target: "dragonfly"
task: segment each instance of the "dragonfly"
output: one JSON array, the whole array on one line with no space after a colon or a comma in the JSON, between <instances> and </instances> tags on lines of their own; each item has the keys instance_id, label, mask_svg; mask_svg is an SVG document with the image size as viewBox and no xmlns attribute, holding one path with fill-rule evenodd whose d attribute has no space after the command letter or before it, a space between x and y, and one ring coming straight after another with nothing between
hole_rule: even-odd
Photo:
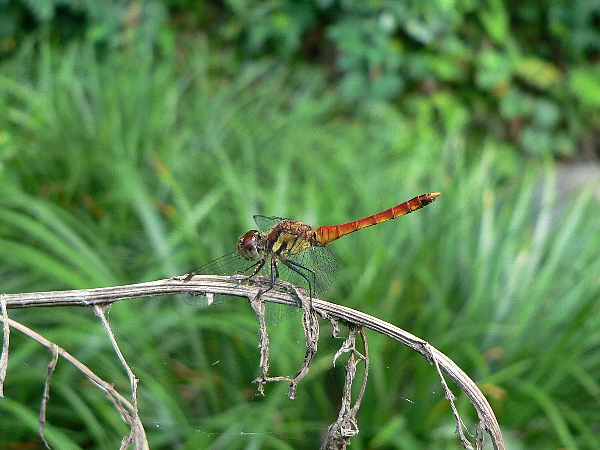
<instances>
[{"instance_id":1,"label":"dragonfly","mask_svg":"<svg viewBox=\"0 0 600 450\"><path fill-rule=\"evenodd\" d=\"M195 274L216 275L238 275L247 276L250 282L257 277L267 277L267 291L276 287L276 280L287 281L293 285L305 288L310 299L324 294L332 284L337 274L337 260L333 252L327 245L341 237L364 228L384 222L405 215L429 205L439 196L439 191L420 195L386 210L361 219L338 225L314 227L301 222L283 218L255 215L254 218L259 230L250 230L240 237L237 244L237 250L215 260L186 275L184 281L190 281Z\"/></svg>"}]
</instances>

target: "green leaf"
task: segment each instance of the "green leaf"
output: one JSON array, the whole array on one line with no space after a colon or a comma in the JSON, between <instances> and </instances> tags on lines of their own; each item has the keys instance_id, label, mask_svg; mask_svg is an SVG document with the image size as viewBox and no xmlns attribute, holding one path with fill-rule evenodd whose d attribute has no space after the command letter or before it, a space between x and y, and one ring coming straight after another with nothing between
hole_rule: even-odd
<instances>
[{"instance_id":1,"label":"green leaf","mask_svg":"<svg viewBox=\"0 0 600 450\"><path fill-rule=\"evenodd\" d=\"M556 66L549 62L539 58L531 57L529 58L521 58L516 61L514 66L515 74L528 84L540 90L546 90L552 87L559 86L563 83L563 74Z\"/></svg>"},{"instance_id":2,"label":"green leaf","mask_svg":"<svg viewBox=\"0 0 600 450\"><path fill-rule=\"evenodd\" d=\"M504 53L499 52L491 49L485 49L477 56L477 63L476 82L479 87L488 90L495 89L502 85L508 86L513 70L513 65L510 57Z\"/></svg>"},{"instance_id":3,"label":"green leaf","mask_svg":"<svg viewBox=\"0 0 600 450\"><path fill-rule=\"evenodd\" d=\"M509 35L510 25L510 17L506 10L504 2L498 1L487 2L487 8L482 9L479 15L486 30L492 39L498 44L506 44Z\"/></svg>"},{"instance_id":4,"label":"green leaf","mask_svg":"<svg viewBox=\"0 0 600 450\"><path fill-rule=\"evenodd\" d=\"M26 5L30 12L35 18L37 20L41 22L45 22L51 20L54 16L55 4L50 0L20 0Z\"/></svg>"},{"instance_id":5,"label":"green leaf","mask_svg":"<svg viewBox=\"0 0 600 450\"><path fill-rule=\"evenodd\" d=\"M568 82L569 90L576 96L578 101L584 106L590 108L600 108L600 65L596 65L596 67L590 68L575 68L570 71Z\"/></svg>"}]
</instances>

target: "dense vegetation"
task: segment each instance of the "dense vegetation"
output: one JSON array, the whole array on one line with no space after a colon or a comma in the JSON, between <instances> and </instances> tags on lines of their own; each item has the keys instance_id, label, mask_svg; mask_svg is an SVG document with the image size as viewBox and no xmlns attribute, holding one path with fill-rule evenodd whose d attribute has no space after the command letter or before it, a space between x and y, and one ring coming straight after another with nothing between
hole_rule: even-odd
<instances>
[{"instance_id":1,"label":"dense vegetation","mask_svg":"<svg viewBox=\"0 0 600 450\"><path fill-rule=\"evenodd\" d=\"M332 244L339 260L339 276L325 298L377 315L425 339L455 360L484 390L496 412L510 448L600 448L598 398L600 393L599 214L592 187L563 188L560 162L596 159L600 126L600 9L595 2L424 2L230 1L226 2L144 1L126 5L117 2L5 1L1 11L0 128L0 292L99 287L151 280L184 273L233 249L238 235L252 227L253 213L291 217L313 224L328 224L361 217L425 192L441 190L442 196L431 206L407 217L363 231ZM293 402L285 396L286 385L268 385L265 397L257 397L251 381L258 373L256 324L248 306L239 302L196 311L180 299L158 298L116 303L109 314L123 352L140 380L140 409L152 448L317 448L325 427L335 419L343 380L342 363L333 368L330 361L340 342L329 338L325 323L317 357ZM395 343L369 333L372 360L367 395L358 416L360 430L351 448L460 448L450 410L431 365ZM116 448L127 428L101 392L61 360L51 388L46 437L54 448ZM5 397L0 400L0 448L28 441L41 448L36 424L49 354L13 331ZM125 392L129 385L102 329L91 311L61 309L11 310L9 314L65 348ZM298 316L272 327L272 373L292 375L305 355ZM476 422L465 398L458 403L472 433Z\"/></svg>"}]
</instances>

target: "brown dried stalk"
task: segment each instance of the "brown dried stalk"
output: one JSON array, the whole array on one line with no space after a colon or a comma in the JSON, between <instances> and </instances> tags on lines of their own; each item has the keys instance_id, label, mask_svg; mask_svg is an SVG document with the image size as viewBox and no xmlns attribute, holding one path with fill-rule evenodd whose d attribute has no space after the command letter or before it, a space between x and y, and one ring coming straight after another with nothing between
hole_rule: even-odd
<instances>
[{"instance_id":1,"label":"brown dried stalk","mask_svg":"<svg viewBox=\"0 0 600 450\"><path fill-rule=\"evenodd\" d=\"M118 301L143 297L187 293L202 293L211 295L229 295L247 298L250 301L258 299L298 307L303 307L301 294L274 289L266 292L260 286L240 284L230 277L208 276L194 276L191 280L184 282L185 276L151 282L106 288L1 295L0 303L8 309L47 306L103 306ZM472 380L450 359L427 342L387 322L353 309L312 298L311 309L337 326L337 320L359 327L367 328L395 339L424 356L430 364L436 365L446 397L450 401L457 424L457 431L465 448L473 448L462 432L463 424L454 405L454 396L448 387L443 376L444 372L465 393L476 410L480 420L476 435L476 448L483 448L483 430L489 434L494 449L502 450L505 448L500 429L494 414L488 402ZM314 321L307 313L307 309L305 305L303 317L307 334L307 357L299 373L305 374L311 359L316 351L316 343L310 336L314 331ZM130 424L136 416L135 408L102 380L94 381L111 396L116 405L127 405L121 413ZM6 347L0 357L0 383L6 370L8 351ZM16 328L21 325L11 321L4 310L1 319L5 324L5 345L8 338L6 324ZM265 379L268 360L261 358ZM355 353L352 353L352 365L356 364ZM79 370L88 371L88 376L93 376L85 366ZM58 351L63 358L66 353L62 349ZM259 385L271 379L258 380ZM295 386L288 393L294 395ZM280 381L280 377L274 377L276 381ZM261 306L255 305L260 311ZM136 427L141 427L138 421Z\"/></svg>"}]
</instances>

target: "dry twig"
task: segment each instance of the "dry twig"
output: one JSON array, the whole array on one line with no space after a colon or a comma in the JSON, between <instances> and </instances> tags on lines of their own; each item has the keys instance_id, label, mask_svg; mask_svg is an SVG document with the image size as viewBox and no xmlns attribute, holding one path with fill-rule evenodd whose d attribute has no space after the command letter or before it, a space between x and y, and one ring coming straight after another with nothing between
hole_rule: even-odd
<instances>
[{"instance_id":1,"label":"dry twig","mask_svg":"<svg viewBox=\"0 0 600 450\"><path fill-rule=\"evenodd\" d=\"M358 424L356 416L365 393L368 376L368 347L366 337L362 328L350 323L348 326L350 331L349 335L335 355L333 361L334 366L337 359L345 352L351 352L346 366L344 387L342 397L342 402L338 418L333 424L328 427L328 433L320 450L343 450L350 443L350 439L359 432ZM352 386L356 373L357 364L361 361L365 361L365 368L362 386L354 406L351 406L352 398L351 399ZM358 333L362 340L364 349L364 355L356 350L356 334Z\"/></svg>"},{"instance_id":2,"label":"dry twig","mask_svg":"<svg viewBox=\"0 0 600 450\"><path fill-rule=\"evenodd\" d=\"M134 443L136 450L145 450L149 448L144 429L138 414L137 395L137 390L138 380L126 361L117 343L109 323L104 312L108 306L104 306L94 305L93 308L95 313L101 320L106 332L117 355L127 373L130 383L132 394L132 404L130 420L131 431L129 435L123 438L121 448L126 448L130 443Z\"/></svg>"},{"instance_id":3,"label":"dry twig","mask_svg":"<svg viewBox=\"0 0 600 450\"><path fill-rule=\"evenodd\" d=\"M8 317L6 295L2 294L0 297L0 308L2 313L3 327L3 341L2 352L0 355L0 398L4 396L3 392L4 382L7 372L8 362L8 358L10 335L10 327L8 321Z\"/></svg>"},{"instance_id":4,"label":"dry twig","mask_svg":"<svg viewBox=\"0 0 600 450\"><path fill-rule=\"evenodd\" d=\"M239 284L230 277L218 276L196 276L184 283L185 276L146 283L105 288L3 295L1 299L8 309L47 306L100 306L123 300L152 296L187 293L204 293L211 297L215 295L229 295L247 298L258 312L259 320L262 314L265 337L261 345L268 345L262 301L268 301L298 307L298 294L293 295L276 289L261 293L261 287ZM331 321L335 331L338 320L359 327L368 328L392 338L422 354L430 364L434 364L440 375L446 396L453 403L453 395L445 383L442 372L446 373L468 397L478 414L480 421L476 434L476 448L483 448L483 430L489 434L494 449L504 450L504 444L498 423L488 402L472 380L451 360L425 341L380 319L346 307L312 298L312 307L308 309ZM59 347L58 354L67 358L107 393L123 417L132 428L132 436L137 435L133 428L138 423L136 409L109 385L95 376L90 370ZM286 377L281 378L292 382L291 393L295 393L294 380L299 381L305 374L311 359L316 351L316 341L312 341L316 329L313 316L304 308L303 319L307 336L307 356L301 369L292 380ZM5 349L8 336L6 324L24 332L50 348L52 344L25 327L9 319L3 309ZM258 381L259 387L268 381L280 381L279 377L268 377L268 349L261 348L261 366L263 370L263 379ZM353 346L346 377L362 359ZM457 422L457 429L465 448L472 448L462 432L462 423L455 408L453 408ZM9 350L4 350L0 361L0 382L5 369L2 364ZM352 417L352 408L340 412L342 416ZM345 434L353 428L345 426ZM361 404L358 399L354 408Z\"/></svg>"},{"instance_id":5,"label":"dry twig","mask_svg":"<svg viewBox=\"0 0 600 450\"><path fill-rule=\"evenodd\" d=\"M113 385L103 380L99 377L85 365L66 351L52 342L22 324L11 319L6 320L2 317L0 319L6 325L20 332L49 349L53 355L49 368L55 364L55 353L73 365L93 383L105 392L125 422L132 426L131 420L133 408L130 402L114 389ZM45 440L42 433L45 426L45 410L48 397L49 383L49 373L48 375L43 396L42 406L40 413L40 436L44 442Z\"/></svg>"},{"instance_id":6,"label":"dry twig","mask_svg":"<svg viewBox=\"0 0 600 450\"><path fill-rule=\"evenodd\" d=\"M38 422L39 424L38 433L44 444L46 448L50 450L50 446L44 436L44 432L46 421L46 414L47 404L50 398L50 382L58 361L58 346L52 343L51 350L52 354L52 358L48 365L47 369L46 378Z\"/></svg>"}]
</instances>

